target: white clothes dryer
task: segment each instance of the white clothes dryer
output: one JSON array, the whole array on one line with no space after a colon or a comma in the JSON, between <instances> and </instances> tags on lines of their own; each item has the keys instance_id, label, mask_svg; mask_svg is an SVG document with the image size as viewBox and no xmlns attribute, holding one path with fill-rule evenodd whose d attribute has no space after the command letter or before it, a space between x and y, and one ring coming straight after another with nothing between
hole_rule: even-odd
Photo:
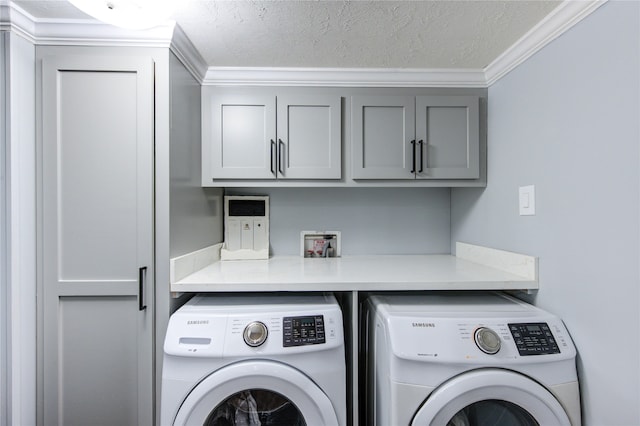
<instances>
[{"instance_id":1,"label":"white clothes dryer","mask_svg":"<svg viewBox=\"0 0 640 426\"><path fill-rule=\"evenodd\" d=\"M342 313L333 295L197 295L171 315L164 344L161 405L161 425L205 425L212 426L231 425L248 426L289 425L293 426L346 425L346 373Z\"/></svg>"},{"instance_id":2,"label":"white clothes dryer","mask_svg":"<svg viewBox=\"0 0 640 426\"><path fill-rule=\"evenodd\" d=\"M371 296L366 302L367 394L366 424L384 426L448 425L452 426L485 425L580 425L581 419L578 381L575 363L576 351L564 325L559 318L531 305L500 293L481 293Z\"/></svg>"}]
</instances>

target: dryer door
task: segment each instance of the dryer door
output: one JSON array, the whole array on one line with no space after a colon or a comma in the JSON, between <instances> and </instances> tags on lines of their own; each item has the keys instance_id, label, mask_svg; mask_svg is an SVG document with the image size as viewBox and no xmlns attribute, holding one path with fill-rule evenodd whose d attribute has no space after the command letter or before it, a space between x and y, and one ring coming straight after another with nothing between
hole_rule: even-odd
<instances>
[{"instance_id":1,"label":"dryer door","mask_svg":"<svg viewBox=\"0 0 640 426\"><path fill-rule=\"evenodd\" d=\"M225 367L213 373L197 385L189 394L182 404L175 418L174 425L204 425L208 426L227 425L241 425L245 426L272 425L308 426L321 425L338 425L336 412L328 397L311 379L292 367L274 361L243 361Z\"/></svg>"},{"instance_id":2,"label":"dryer door","mask_svg":"<svg viewBox=\"0 0 640 426\"><path fill-rule=\"evenodd\" d=\"M412 426L438 425L465 426L482 424L501 425L520 425L524 426L535 425L570 425L569 418L560 404L552 394L538 383L518 373L503 370L488 369L472 371L453 378L437 388L422 405L414 417Z\"/></svg>"}]
</instances>

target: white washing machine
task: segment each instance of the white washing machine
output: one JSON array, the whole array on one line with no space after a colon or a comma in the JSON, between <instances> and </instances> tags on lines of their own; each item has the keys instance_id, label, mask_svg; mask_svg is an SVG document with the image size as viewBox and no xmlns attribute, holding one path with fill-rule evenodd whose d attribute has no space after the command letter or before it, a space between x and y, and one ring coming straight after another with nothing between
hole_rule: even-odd
<instances>
[{"instance_id":1,"label":"white washing machine","mask_svg":"<svg viewBox=\"0 0 640 426\"><path fill-rule=\"evenodd\" d=\"M346 373L342 313L333 295L253 295L197 295L171 316L164 345L164 359L162 380L161 425L240 425L244 426L289 425L293 426L346 425Z\"/></svg>"},{"instance_id":2,"label":"white washing machine","mask_svg":"<svg viewBox=\"0 0 640 426\"><path fill-rule=\"evenodd\" d=\"M407 295L373 296L366 302L367 392L367 424L384 426L427 425L465 426L470 425L580 425L581 419L578 382L575 364L576 351L565 327L559 318L514 298L498 293L435 293L428 295Z\"/></svg>"}]
</instances>

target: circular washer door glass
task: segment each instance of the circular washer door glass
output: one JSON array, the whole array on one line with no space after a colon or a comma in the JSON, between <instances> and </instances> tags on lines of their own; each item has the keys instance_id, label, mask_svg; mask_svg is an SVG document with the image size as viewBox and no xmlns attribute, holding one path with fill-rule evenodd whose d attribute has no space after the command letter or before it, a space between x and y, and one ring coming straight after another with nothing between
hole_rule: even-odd
<instances>
[{"instance_id":1,"label":"circular washer door glass","mask_svg":"<svg viewBox=\"0 0 640 426\"><path fill-rule=\"evenodd\" d=\"M179 407L172 424L176 426L208 425L225 426L231 425L242 426L267 426L271 425L286 426L309 425L338 426L337 414L329 397L307 376L293 367L273 361L261 360L247 360L228 365L214 372L200 382L190 392ZM279 420L287 418L291 420Z\"/></svg>"},{"instance_id":2,"label":"circular washer door glass","mask_svg":"<svg viewBox=\"0 0 640 426\"><path fill-rule=\"evenodd\" d=\"M264 389L250 389L235 393L216 406L206 420L203 426L226 426L230 425L263 426L306 426L305 420L295 404L277 392Z\"/></svg>"}]
</instances>

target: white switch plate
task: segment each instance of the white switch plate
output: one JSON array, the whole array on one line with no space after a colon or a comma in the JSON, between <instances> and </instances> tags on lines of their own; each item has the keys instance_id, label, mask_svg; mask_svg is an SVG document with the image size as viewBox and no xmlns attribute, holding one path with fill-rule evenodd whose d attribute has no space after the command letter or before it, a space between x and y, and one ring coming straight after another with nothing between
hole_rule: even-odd
<instances>
[{"instance_id":1,"label":"white switch plate","mask_svg":"<svg viewBox=\"0 0 640 426\"><path fill-rule=\"evenodd\" d=\"M519 188L519 215L535 215L535 185L529 185L520 187Z\"/></svg>"}]
</instances>

